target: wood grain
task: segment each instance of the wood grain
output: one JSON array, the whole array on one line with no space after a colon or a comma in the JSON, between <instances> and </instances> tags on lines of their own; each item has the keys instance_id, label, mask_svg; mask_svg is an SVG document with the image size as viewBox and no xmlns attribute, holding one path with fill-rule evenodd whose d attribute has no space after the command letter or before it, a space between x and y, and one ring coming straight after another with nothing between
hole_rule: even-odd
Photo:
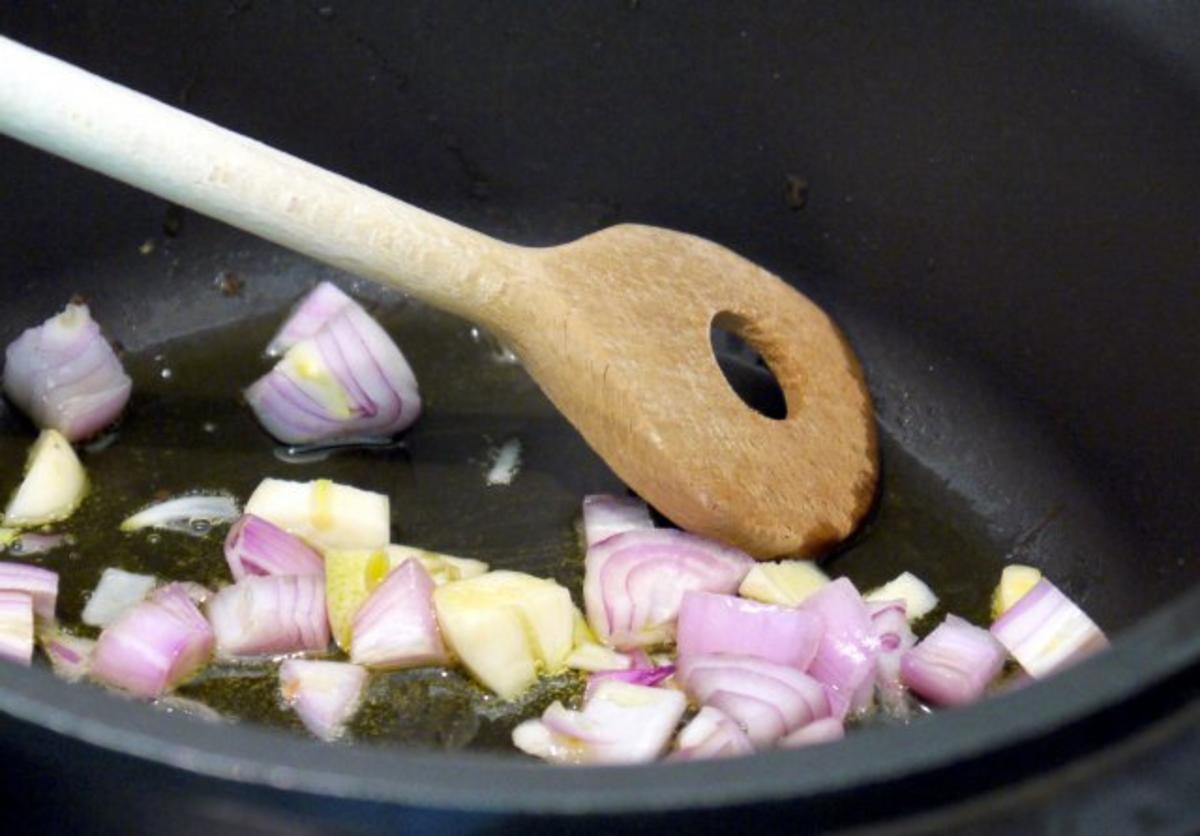
<instances>
[{"instance_id":1,"label":"wood grain","mask_svg":"<svg viewBox=\"0 0 1200 836\"><path fill-rule=\"evenodd\" d=\"M561 246L536 250L505 244L0 37L0 132L345 270L403 289L434 305L479 322L505 338L549 397L591 445L633 489L680 526L742 547L758 557L817 554L850 535L870 506L877 481L877 449L871 403L858 361L838 329L816 305L774 276L717 244L678 232L644 226L620 225ZM786 397L787 418L772 420L747 407L730 388L711 353L710 329L714 322L740 335L766 358Z\"/></svg>"}]
</instances>

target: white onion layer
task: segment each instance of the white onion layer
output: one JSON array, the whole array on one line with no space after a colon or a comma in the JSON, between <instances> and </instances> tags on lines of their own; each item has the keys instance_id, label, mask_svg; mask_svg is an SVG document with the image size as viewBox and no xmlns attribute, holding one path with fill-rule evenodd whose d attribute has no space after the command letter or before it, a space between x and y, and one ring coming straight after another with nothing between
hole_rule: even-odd
<instances>
[{"instance_id":1,"label":"white onion layer","mask_svg":"<svg viewBox=\"0 0 1200 836\"><path fill-rule=\"evenodd\" d=\"M682 693L672 690L648 687L615 681L607 681L600 684L586 701L582 711L571 711L557 701L545 710L541 718L520 724L513 732L513 743L523 751L551 762L581 764L632 764L654 761L666 749L686 708L686 701Z\"/></svg>"},{"instance_id":2,"label":"white onion layer","mask_svg":"<svg viewBox=\"0 0 1200 836\"><path fill-rule=\"evenodd\" d=\"M83 623L93 626L105 627L114 621L131 608L141 603L156 585L156 579L152 576L128 572L117 568L106 568L102 574L99 582L90 595L82 614Z\"/></svg>"},{"instance_id":3,"label":"white onion layer","mask_svg":"<svg viewBox=\"0 0 1200 836\"><path fill-rule=\"evenodd\" d=\"M133 531L149 528L172 531L193 536L204 536L216 525L233 522L240 514L236 500L232 496L222 493L196 493L173 498L150 505L124 520L120 527L122 531Z\"/></svg>"},{"instance_id":4,"label":"white onion layer","mask_svg":"<svg viewBox=\"0 0 1200 836\"><path fill-rule=\"evenodd\" d=\"M605 494L585 495L582 505L583 525L586 546L589 548L610 537L627 531L654 528L654 524L648 507L644 501L635 497L619 497Z\"/></svg>"},{"instance_id":5,"label":"white onion layer","mask_svg":"<svg viewBox=\"0 0 1200 836\"><path fill-rule=\"evenodd\" d=\"M312 734L325 741L331 741L343 736L346 723L356 712L361 702L368 677L367 671L360 666L343 662L289 659L283 662L279 671L281 694L285 702L293 707L301 721Z\"/></svg>"}]
</instances>

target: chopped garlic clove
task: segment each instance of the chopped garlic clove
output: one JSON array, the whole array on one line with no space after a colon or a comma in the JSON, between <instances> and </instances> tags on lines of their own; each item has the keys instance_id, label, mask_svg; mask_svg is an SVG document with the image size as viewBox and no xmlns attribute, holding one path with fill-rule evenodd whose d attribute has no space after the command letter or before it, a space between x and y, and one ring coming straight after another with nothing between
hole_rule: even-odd
<instances>
[{"instance_id":1,"label":"chopped garlic clove","mask_svg":"<svg viewBox=\"0 0 1200 836\"><path fill-rule=\"evenodd\" d=\"M435 609L444 639L472 674L482 683L506 699L516 698L532 684L540 673L554 673L562 669L572 648L574 608L568 591L553 581L511 571L495 571L470 579L445 584L434 591Z\"/></svg>"},{"instance_id":2,"label":"chopped garlic clove","mask_svg":"<svg viewBox=\"0 0 1200 836\"><path fill-rule=\"evenodd\" d=\"M927 615L937 607L939 599L929 586L916 576L906 571L887 583L863 596L867 602L880 602L901 600L905 602L907 621L913 622Z\"/></svg>"},{"instance_id":3,"label":"chopped garlic clove","mask_svg":"<svg viewBox=\"0 0 1200 836\"><path fill-rule=\"evenodd\" d=\"M764 603L785 606L797 606L810 595L829 583L830 578L811 561L789 560L777 562L756 564L744 578L738 592L740 596Z\"/></svg>"},{"instance_id":4,"label":"chopped garlic clove","mask_svg":"<svg viewBox=\"0 0 1200 836\"><path fill-rule=\"evenodd\" d=\"M1003 570L1000 581L993 595L992 610L993 619L998 618L1006 612L1036 585L1042 579L1042 573L1037 569L1029 566L1018 564L1013 564L1008 566Z\"/></svg>"},{"instance_id":5,"label":"chopped garlic clove","mask_svg":"<svg viewBox=\"0 0 1200 836\"><path fill-rule=\"evenodd\" d=\"M69 442L57 430L44 430L31 449L28 457L24 479L6 508L4 522L6 526L25 527L41 525L62 520L70 516L78 506L87 490L87 478L84 469Z\"/></svg>"},{"instance_id":6,"label":"chopped garlic clove","mask_svg":"<svg viewBox=\"0 0 1200 836\"><path fill-rule=\"evenodd\" d=\"M387 496L324 480L297 482L266 478L256 489L246 504L245 513L261 517L319 549L383 549L388 545L390 529L390 504Z\"/></svg>"}]
</instances>

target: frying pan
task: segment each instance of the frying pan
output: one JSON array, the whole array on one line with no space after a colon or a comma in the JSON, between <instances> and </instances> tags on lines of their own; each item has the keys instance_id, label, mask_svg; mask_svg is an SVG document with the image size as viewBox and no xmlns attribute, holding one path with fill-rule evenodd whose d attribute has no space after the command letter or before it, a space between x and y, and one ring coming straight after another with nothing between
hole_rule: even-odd
<instances>
[{"instance_id":1,"label":"frying pan","mask_svg":"<svg viewBox=\"0 0 1200 836\"><path fill-rule=\"evenodd\" d=\"M1172 4L785 4L618 2L601 4L327 3L169 5L108 2L6 5L0 12L0 32L496 236L531 244L563 241L621 219L685 229L729 245L810 293L840 321L865 362L884 440L884 482L873 519L827 566L867 586L910 567L960 609L980 606L1005 561L1038 564L1117 638L1112 650L1048 682L907 727L868 728L833 747L688 766L557 770L499 754L430 744L324 747L297 735L247 725L216 727L55 681L46 671L0 668L4 799L46 830L287 832L497 830L779 826L803 830L896 823L1028 823L1053 791L1120 798L1130 764L1181 763L1178 746L1195 741L1200 652L1195 496L1200 495L1198 346L1200 174L1200 12ZM340 456L324 466L384 485L398 497L397 523L408 540L570 580L573 509L582 493L619 486L515 368L457 378L479 356L466 326L5 140L0 157L0 243L4 256L0 338L7 341L79 292L130 356L138 393L124 432L160 488L196 483L170 456L208 456L213 476L243 493L270 460L269 441L238 430L209 439L172 430L191 415L238 426L239 356L195 385L170 388L160 370L215 334L249 334L316 280L333 276L374 302L412 359L431 409L387 466ZM524 472L507 492L485 490L478 471L489 445L519 436L527 451ZM30 436L18 415L0 417L0 464L11 472ZM1165 797L1166 813L1120 806L1121 821L1182 823ZM749 398L769 389L763 373L731 356ZM214 290L214 278L235 273L245 283L236 297ZM128 561L160 559L130 544ZM1058 821L1087 822L1075 807Z\"/></svg>"}]
</instances>

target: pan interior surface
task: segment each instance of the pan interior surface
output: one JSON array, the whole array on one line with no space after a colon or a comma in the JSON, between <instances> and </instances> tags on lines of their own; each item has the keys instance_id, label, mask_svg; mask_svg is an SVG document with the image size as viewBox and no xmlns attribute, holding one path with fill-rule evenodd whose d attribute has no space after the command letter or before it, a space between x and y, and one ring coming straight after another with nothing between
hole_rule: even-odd
<instances>
[{"instance_id":1,"label":"pan interior surface","mask_svg":"<svg viewBox=\"0 0 1200 836\"><path fill-rule=\"evenodd\" d=\"M389 495L395 542L484 560L492 566L556 578L581 602L583 556L577 530L582 496L624 489L498 342L472 325L200 219L187 218L188 230L150 252L117 253L103 271L115 279L129 270L173 267L190 317L179 334L151 334L138 345L139 301L116 307L117 320L102 320L124 347L136 397L115 431L81 451L93 492L66 526L76 537L72 547L28 558L61 573L59 617L75 628L90 590L109 566L217 588L230 580L221 549L223 527L200 537L170 532L121 533L119 522L156 498L200 491L227 491L244 502L261 478L329 479ZM976 406L980 385L934 393L913 369L887 367L910 350L884 345L882 360L866 363L880 407L884 477L876 511L849 544L822 562L831 573L848 575L864 591L910 570L931 584L943 601L930 626L948 611L986 624L992 590L1005 563L1018 560L1041 566L1112 628L1129 609L1070 562L1074 554L1118 566L1122 534L1107 527L1080 479L1071 480L1068 464L1056 475L1052 503L1037 505L1038 495L971 467L991 452L980 448L975 427L952 425L945 417ZM261 430L239 393L270 366L262 351L292 300L325 277L358 291L408 356L421 384L425 414L397 443L376 447L311 452L279 446ZM350 728L355 740L388 745L511 752L510 728L554 701L579 696L583 679L573 673L547 679L517 704L497 700L459 671L420 670L374 674L366 702ZM201 700L227 717L303 731L294 713L280 704L274 663L214 664L178 694ZM0 471L18 474L33 429L9 409L0 436ZM968 451L973 458L943 475L912 450L912 439L933 432L944 448ZM998 425L992 412L989 431L1020 444L994 454L1013 458L1037 450L1039 468L1054 450L1032 444L1036 427ZM1012 539L986 511L995 494L1022 499L1018 514L1035 522ZM515 441L520 447L520 467L511 485L489 485L486 475L500 447ZM769 377L762 368L732 356L731 373L745 380L749 398L770 396ZM925 367L926 375L936 381L963 372ZM115 299L96 299L101 317Z\"/></svg>"},{"instance_id":2,"label":"pan interior surface","mask_svg":"<svg viewBox=\"0 0 1200 836\"><path fill-rule=\"evenodd\" d=\"M1200 464L1193 423L1200 406L1195 335L1200 316L1194 218L1200 217L1200 64L1182 47L1156 48L1156 31L1191 47L1196 20L1166 20L1154 4L931 5L918 12L893 3L690 4L686 28L672 3L594 4L192 4L169 7L99 0L82 4L10 4L0 10L3 33L497 237L530 245L559 243L622 220L679 228L723 243L793 283L829 311L861 355L877 410L883 454L882 489L864 529L823 565L867 588L909 569L930 582L948 609L979 619L1003 564L1038 565L1116 638L1113 650L1050 682L905 727L869 728L824 752L774 752L730 763L609 770L551 770L501 751L515 716L460 679L420 672L377 680L359 746L322 747L291 728L205 723L0 665L0 744L33 774L63 775L63 788L98 787L80 806L126 833L125 810L192 811L220 822L219 801L237 797L250 808L337 815L332 797L390 802L397 820L412 807L536 814L727 809L743 823L801 805L815 826L943 803L1052 769L1175 706L1146 693L1196 694ZM390 493L396 540L556 577L578 591L581 555L575 531L581 496L622 486L487 337L454 320L4 140L0 163L0 341L6 343L80 293L126 353L136 393L113 446L83 453L96 490L76 519L90 527L75 549L44 558L64 575L63 612L73 618L104 565L214 582L225 575L218 542L117 535L114 523L163 491L224 487L243 499L262 476L329 477ZM281 460L237 394L264 367L259 352L290 303L320 279L334 279L369 304L413 362L429 411L398 446L301 463ZM270 726L295 726L275 703L272 679L249 668L239 690L203 695ZM6 405L0 408L0 490L14 486L33 430ZM483 476L495 447L519 439L523 466L511 487L488 487ZM575 686L563 681L534 696L544 701Z\"/></svg>"}]
</instances>

